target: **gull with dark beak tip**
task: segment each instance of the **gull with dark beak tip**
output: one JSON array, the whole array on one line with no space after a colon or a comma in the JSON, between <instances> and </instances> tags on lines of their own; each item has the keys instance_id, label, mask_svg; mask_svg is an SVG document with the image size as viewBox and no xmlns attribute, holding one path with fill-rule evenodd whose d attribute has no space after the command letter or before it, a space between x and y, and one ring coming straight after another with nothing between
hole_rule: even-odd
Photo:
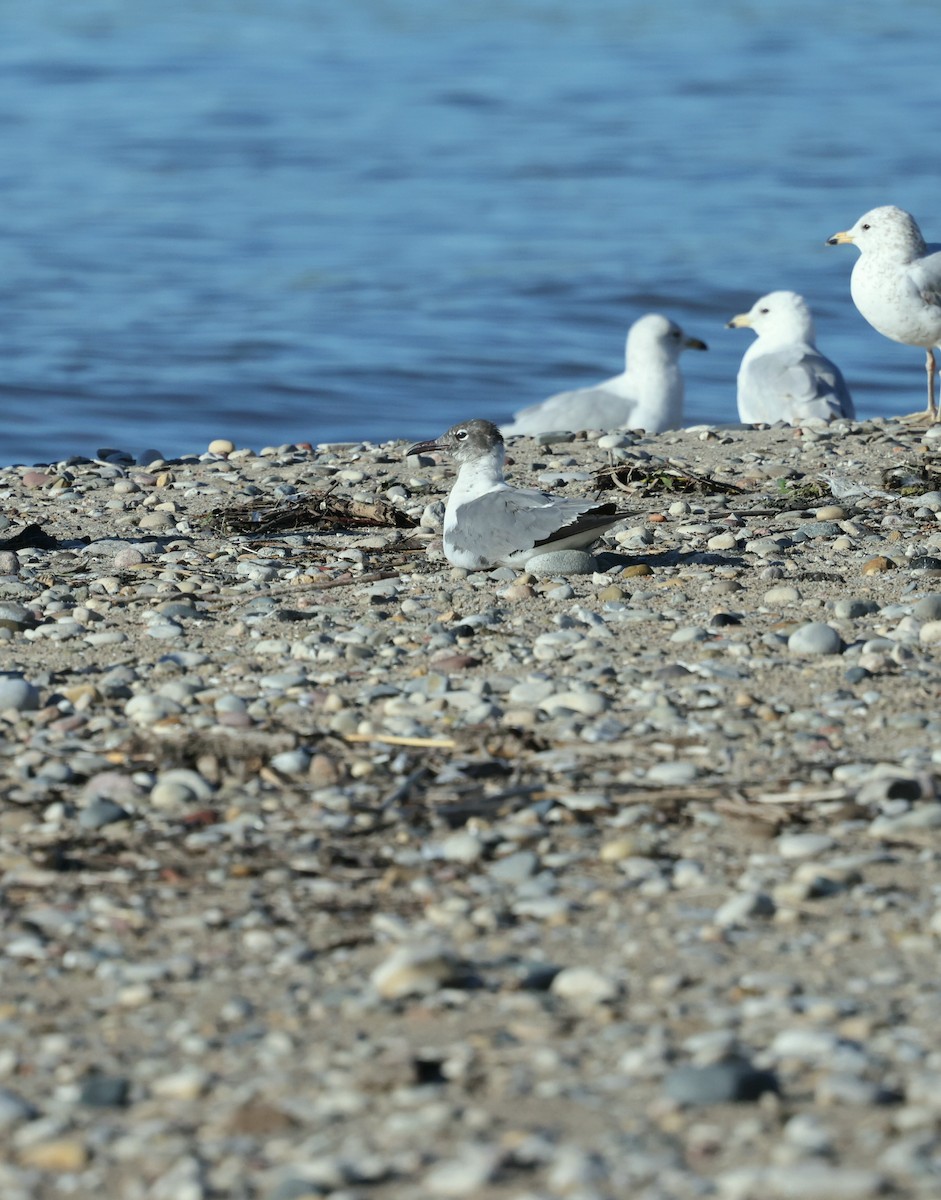
<instances>
[{"instance_id":1,"label":"gull with dark beak tip","mask_svg":"<svg viewBox=\"0 0 941 1200\"><path fill-rule=\"evenodd\" d=\"M935 423L940 418L934 390L937 366L933 351L941 345L941 244L926 244L914 216L896 206L886 205L867 211L849 230L838 232L827 239L827 245L854 244L861 252L851 274L851 296L859 312L875 329L889 339L925 349L928 395L926 411L918 417Z\"/></svg>"},{"instance_id":2,"label":"gull with dark beak tip","mask_svg":"<svg viewBox=\"0 0 941 1200\"><path fill-rule=\"evenodd\" d=\"M737 315L728 322L729 328L752 328L757 335L744 354L737 378L737 402L740 421L747 423L773 423L782 419L794 426L810 420L830 421L840 417L853 418L855 414L851 396L839 368L816 348L812 315L803 297L791 291L776 291L761 297L748 312Z\"/></svg>"},{"instance_id":3,"label":"gull with dark beak tip","mask_svg":"<svg viewBox=\"0 0 941 1200\"><path fill-rule=\"evenodd\" d=\"M501 426L505 435L528 435L559 430L603 429L642 429L649 433L680 428L683 422L684 382L678 359L684 349L707 350L706 343L685 333L675 321L659 313L649 313L634 322L627 334L624 372L593 386L559 393L516 413L513 421Z\"/></svg>"}]
</instances>

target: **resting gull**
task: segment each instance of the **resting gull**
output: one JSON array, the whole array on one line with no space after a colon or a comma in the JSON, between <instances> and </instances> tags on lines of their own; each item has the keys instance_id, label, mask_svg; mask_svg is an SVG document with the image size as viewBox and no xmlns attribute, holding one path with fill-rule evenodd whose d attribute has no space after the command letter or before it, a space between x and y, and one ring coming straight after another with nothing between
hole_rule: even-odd
<instances>
[{"instance_id":1,"label":"resting gull","mask_svg":"<svg viewBox=\"0 0 941 1200\"><path fill-rule=\"evenodd\" d=\"M855 414L852 399L839 368L817 350L811 313L803 297L791 291L775 291L758 299L749 312L737 315L728 322L728 328L752 328L758 337L744 353L737 378L737 401L740 420L746 423L773 423L782 419L793 425L812 419L827 421L840 417L852 418Z\"/></svg>"},{"instance_id":2,"label":"resting gull","mask_svg":"<svg viewBox=\"0 0 941 1200\"><path fill-rule=\"evenodd\" d=\"M687 348L701 350L708 349L703 341L686 335L677 323L660 314L650 313L638 319L631 327L627 335L624 372L595 386L560 393L516 413L512 422L501 427L505 435L529 435L560 430L632 428L653 433L682 426L684 384L678 361L680 353Z\"/></svg>"},{"instance_id":3,"label":"resting gull","mask_svg":"<svg viewBox=\"0 0 941 1200\"><path fill-rule=\"evenodd\" d=\"M607 529L628 515L613 503L596 504L590 501L551 496L537 491L514 488L504 478L504 442L498 427L488 420L474 419L455 425L436 440L417 443L405 452L409 455L438 451L448 451L460 467L446 504L443 537L444 556L455 566L475 570L501 565L522 568L531 556L555 550L581 548L590 545Z\"/></svg>"}]
</instances>

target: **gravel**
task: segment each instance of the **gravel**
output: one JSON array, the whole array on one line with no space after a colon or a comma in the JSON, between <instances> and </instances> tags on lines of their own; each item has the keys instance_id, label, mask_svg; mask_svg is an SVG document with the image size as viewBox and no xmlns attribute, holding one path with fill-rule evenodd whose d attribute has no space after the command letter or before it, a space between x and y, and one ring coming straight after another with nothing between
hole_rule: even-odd
<instances>
[{"instance_id":1,"label":"gravel","mask_svg":"<svg viewBox=\"0 0 941 1200\"><path fill-rule=\"evenodd\" d=\"M521 572L454 572L436 549L451 466L402 458L403 444L238 448L225 439L175 462L111 449L99 459L0 469L5 511L47 533L46 545L0 544L0 748L4 761L0 832L0 1193L15 1200L97 1195L146 1200L295 1200L303 1196L385 1200L402 1195L670 1200L936 1195L941 1147L936 962L941 931L939 695L941 691L940 490L916 427L871 420L821 431L701 429L658 435L516 439L514 479L594 496L596 471L621 462L629 479L684 462L713 487L608 493L633 513L590 554ZM214 511L269 512L326 491L361 507L386 499L416 524L240 531L213 523ZM928 474L921 498L891 490L904 462Z\"/></svg>"}]
</instances>

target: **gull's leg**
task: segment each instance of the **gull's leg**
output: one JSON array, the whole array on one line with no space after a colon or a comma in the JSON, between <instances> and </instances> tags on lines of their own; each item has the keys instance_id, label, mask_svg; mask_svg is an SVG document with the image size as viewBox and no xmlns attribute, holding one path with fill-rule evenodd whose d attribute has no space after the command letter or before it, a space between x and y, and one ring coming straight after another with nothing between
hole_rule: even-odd
<instances>
[{"instance_id":1,"label":"gull's leg","mask_svg":"<svg viewBox=\"0 0 941 1200\"><path fill-rule=\"evenodd\" d=\"M916 425L937 423L941 421L941 415L935 397L935 382L938 372L937 365L932 348L927 348L926 353L926 359L925 366L927 377L928 398L926 408L922 412L911 414L901 418L903 422Z\"/></svg>"}]
</instances>

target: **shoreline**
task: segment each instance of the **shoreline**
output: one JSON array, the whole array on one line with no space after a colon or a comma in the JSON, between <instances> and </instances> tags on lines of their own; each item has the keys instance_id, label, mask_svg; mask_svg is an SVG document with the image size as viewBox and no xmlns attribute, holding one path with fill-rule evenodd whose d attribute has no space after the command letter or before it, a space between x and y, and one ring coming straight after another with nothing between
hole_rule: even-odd
<instances>
[{"instance_id":1,"label":"shoreline","mask_svg":"<svg viewBox=\"0 0 941 1200\"><path fill-rule=\"evenodd\" d=\"M404 442L243 451L135 466L98 462L0 468L5 529L0 530L0 732L5 765L0 813L0 888L6 903L0 998L0 1177L5 1197L51 1200L66 1174L75 1194L294 1198L312 1192L343 1197L590 1195L702 1195L707 1184L726 1197L816 1195L931 1197L935 1180L919 1166L941 1110L934 962L941 933L938 781L941 679L941 440L892 418L799 430L702 427L647 437L508 442L509 482L591 496L600 473L618 467L622 485L608 492L638 514L604 538L596 573L562 579L452 570L433 546L453 467L402 457ZM340 522L389 518L398 509L416 528ZM33 546L3 542L33 525ZM307 532L315 508L328 527Z\"/></svg>"}]
</instances>

